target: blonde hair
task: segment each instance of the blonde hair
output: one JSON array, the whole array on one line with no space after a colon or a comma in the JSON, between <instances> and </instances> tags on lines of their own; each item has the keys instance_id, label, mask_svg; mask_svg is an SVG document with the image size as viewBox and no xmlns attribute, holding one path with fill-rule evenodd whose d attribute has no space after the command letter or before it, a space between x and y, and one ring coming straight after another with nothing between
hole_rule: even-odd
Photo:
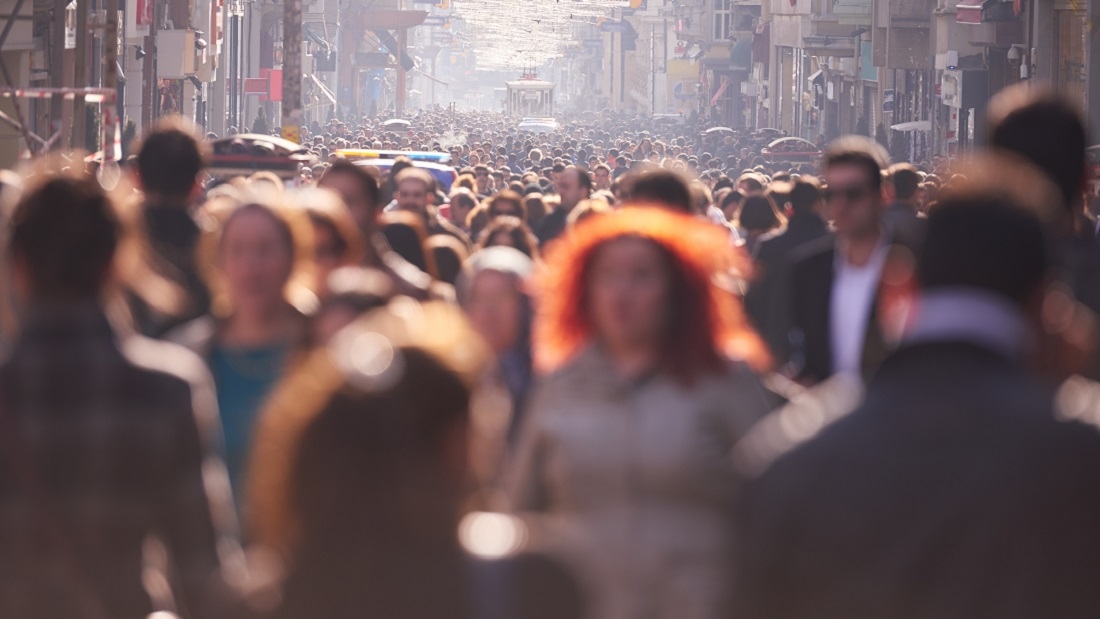
<instances>
[{"instance_id":1,"label":"blonde hair","mask_svg":"<svg viewBox=\"0 0 1100 619\"><path fill-rule=\"evenodd\" d=\"M225 280L219 264L219 255L224 232L236 215L247 209L257 209L272 218L287 238L292 259L292 267L284 289L284 299L299 312L308 315L314 313L319 305L315 290L315 273L313 267L313 238L311 225L304 209L290 207L285 193L261 187L243 187L236 190L223 192L203 206L200 226L203 230L198 249L199 268L211 293L211 310L216 316L224 318L232 314L233 308Z\"/></svg>"}]
</instances>

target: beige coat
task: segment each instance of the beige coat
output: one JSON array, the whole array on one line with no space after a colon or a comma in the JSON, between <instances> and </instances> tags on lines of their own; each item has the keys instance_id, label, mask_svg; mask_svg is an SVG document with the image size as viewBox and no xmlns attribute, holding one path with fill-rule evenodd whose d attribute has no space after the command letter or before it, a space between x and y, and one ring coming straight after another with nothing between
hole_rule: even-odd
<instances>
[{"instance_id":1,"label":"beige coat","mask_svg":"<svg viewBox=\"0 0 1100 619\"><path fill-rule=\"evenodd\" d=\"M593 619L702 619L723 617L730 586L729 568L736 480L729 450L751 425L771 409L769 398L757 377L741 364L732 364L725 374L707 377L688 387L663 374L632 382L621 379L601 352L595 347L546 380L536 391L512 469L509 493L513 510L524 515L532 528L533 544L561 557L576 570L587 592Z\"/></svg>"}]
</instances>

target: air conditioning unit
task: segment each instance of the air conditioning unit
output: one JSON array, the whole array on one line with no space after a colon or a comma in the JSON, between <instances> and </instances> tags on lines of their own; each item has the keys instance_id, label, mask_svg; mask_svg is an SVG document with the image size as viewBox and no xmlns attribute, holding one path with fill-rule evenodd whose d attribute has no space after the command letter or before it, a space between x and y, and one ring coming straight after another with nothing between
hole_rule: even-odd
<instances>
[{"instance_id":1,"label":"air conditioning unit","mask_svg":"<svg viewBox=\"0 0 1100 619\"><path fill-rule=\"evenodd\" d=\"M757 97L759 92L759 87L757 83L751 82L741 82L740 86L741 94L747 97Z\"/></svg>"},{"instance_id":2,"label":"air conditioning unit","mask_svg":"<svg viewBox=\"0 0 1100 619\"><path fill-rule=\"evenodd\" d=\"M157 35L157 75L160 79L179 80L195 73L195 30L161 30Z\"/></svg>"}]
</instances>

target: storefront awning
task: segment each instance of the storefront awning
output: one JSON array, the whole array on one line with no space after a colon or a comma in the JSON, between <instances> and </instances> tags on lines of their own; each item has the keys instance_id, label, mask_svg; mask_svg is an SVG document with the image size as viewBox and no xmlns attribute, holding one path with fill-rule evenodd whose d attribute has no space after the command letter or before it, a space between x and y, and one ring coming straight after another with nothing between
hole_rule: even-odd
<instances>
[{"instance_id":1,"label":"storefront awning","mask_svg":"<svg viewBox=\"0 0 1100 619\"><path fill-rule=\"evenodd\" d=\"M925 132L927 131L931 131L931 123L928 119L921 121L914 121L897 124L890 127L892 130L904 132L919 131Z\"/></svg>"}]
</instances>

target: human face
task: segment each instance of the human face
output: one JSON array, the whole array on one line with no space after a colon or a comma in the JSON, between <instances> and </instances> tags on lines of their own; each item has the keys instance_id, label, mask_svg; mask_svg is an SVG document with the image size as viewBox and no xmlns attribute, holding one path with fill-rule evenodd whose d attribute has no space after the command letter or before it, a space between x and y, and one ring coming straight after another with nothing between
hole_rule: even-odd
<instances>
[{"instance_id":1,"label":"human face","mask_svg":"<svg viewBox=\"0 0 1100 619\"><path fill-rule=\"evenodd\" d=\"M507 200L499 200L495 202L490 210L490 217L493 219L500 217L510 216L513 217L521 217L522 213L519 206Z\"/></svg>"},{"instance_id":2,"label":"human face","mask_svg":"<svg viewBox=\"0 0 1100 619\"><path fill-rule=\"evenodd\" d=\"M412 178L406 178L398 185L395 197L397 201L398 209L411 212L426 218L427 217L428 197L428 188L425 183L418 179Z\"/></svg>"},{"instance_id":3,"label":"human face","mask_svg":"<svg viewBox=\"0 0 1100 619\"><path fill-rule=\"evenodd\" d=\"M463 201L453 197L450 201L450 210L449 215L452 223L461 228L465 228L468 215L472 209L463 206Z\"/></svg>"},{"instance_id":4,"label":"human face","mask_svg":"<svg viewBox=\"0 0 1100 619\"><path fill-rule=\"evenodd\" d=\"M231 216L223 232L219 254L219 266L225 278L232 304L238 315L255 317L267 315L283 303L283 292L292 270L293 262L293 252L280 224L267 212L254 208L247 208Z\"/></svg>"},{"instance_id":5,"label":"human face","mask_svg":"<svg viewBox=\"0 0 1100 619\"><path fill-rule=\"evenodd\" d=\"M560 197L562 207L568 211L572 210L580 201L588 198L588 191L582 187L579 177L580 171L576 169L569 169L560 174L555 186Z\"/></svg>"},{"instance_id":6,"label":"human face","mask_svg":"<svg viewBox=\"0 0 1100 619\"><path fill-rule=\"evenodd\" d=\"M325 174L318 184L319 187L329 189L337 193L344 201L360 229L368 237L374 232L376 214L374 202L365 194L360 185L352 175L347 173Z\"/></svg>"},{"instance_id":7,"label":"human face","mask_svg":"<svg viewBox=\"0 0 1100 619\"><path fill-rule=\"evenodd\" d=\"M491 188L491 178L488 171L477 171L475 177L479 192L483 194L488 192Z\"/></svg>"},{"instance_id":8,"label":"human face","mask_svg":"<svg viewBox=\"0 0 1100 619\"><path fill-rule=\"evenodd\" d=\"M594 174L596 189L603 190L609 189L611 185L610 174L609 170L597 169Z\"/></svg>"},{"instance_id":9,"label":"human face","mask_svg":"<svg viewBox=\"0 0 1100 619\"><path fill-rule=\"evenodd\" d=\"M827 167L822 175L828 187L825 191L827 212L839 237L851 239L862 239L871 238L878 234L884 201L881 192L874 188L865 168L859 165L841 164Z\"/></svg>"},{"instance_id":10,"label":"human face","mask_svg":"<svg viewBox=\"0 0 1100 619\"><path fill-rule=\"evenodd\" d=\"M609 242L595 253L591 267L588 285L589 306L587 310L597 338L614 350L655 350L660 344L667 327L671 277L666 259L659 248L651 241L633 237L625 237Z\"/></svg>"},{"instance_id":11,"label":"human face","mask_svg":"<svg viewBox=\"0 0 1100 619\"><path fill-rule=\"evenodd\" d=\"M516 347L519 343L521 319L521 295L513 276L494 271L483 271L476 276L472 284L469 300L466 309L473 328L482 336L497 355L502 354Z\"/></svg>"}]
</instances>

